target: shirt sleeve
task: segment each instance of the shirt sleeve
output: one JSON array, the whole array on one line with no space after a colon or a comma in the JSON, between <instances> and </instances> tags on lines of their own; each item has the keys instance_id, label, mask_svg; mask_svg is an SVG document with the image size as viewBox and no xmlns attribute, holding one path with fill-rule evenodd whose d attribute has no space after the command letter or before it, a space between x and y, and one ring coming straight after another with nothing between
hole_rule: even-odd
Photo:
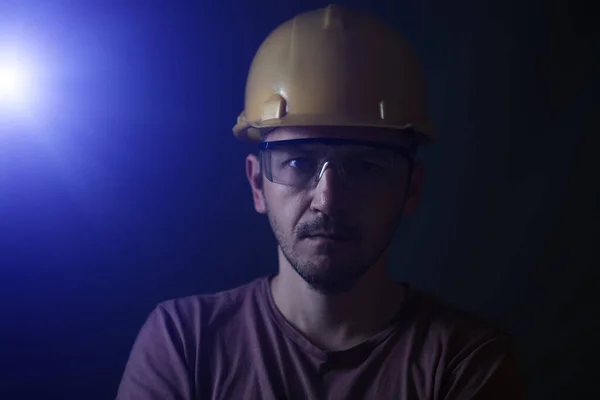
<instances>
[{"instance_id":1,"label":"shirt sleeve","mask_svg":"<svg viewBox=\"0 0 600 400\"><path fill-rule=\"evenodd\" d=\"M188 366L185 357L185 344L178 324L162 305L158 305L151 313L142 327L131 350L117 394L116 400L187 400L192 399L193 388Z\"/></svg>"},{"instance_id":2,"label":"shirt sleeve","mask_svg":"<svg viewBox=\"0 0 600 400\"><path fill-rule=\"evenodd\" d=\"M462 353L455 364L451 369L446 384L447 389L442 399L446 400L521 400L525 398L524 389L519 376L514 348L508 337L502 336L493 336L482 340Z\"/></svg>"}]
</instances>

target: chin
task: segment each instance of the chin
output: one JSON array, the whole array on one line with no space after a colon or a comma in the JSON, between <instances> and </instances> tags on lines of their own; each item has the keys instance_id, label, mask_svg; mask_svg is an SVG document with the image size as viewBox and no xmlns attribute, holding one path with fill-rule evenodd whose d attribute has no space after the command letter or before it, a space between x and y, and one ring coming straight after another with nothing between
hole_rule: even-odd
<instances>
[{"instance_id":1,"label":"chin","mask_svg":"<svg viewBox=\"0 0 600 400\"><path fill-rule=\"evenodd\" d=\"M324 277L316 275L311 275L303 278L312 289L320 293L329 295L336 294L341 294L345 293L349 291L353 288L355 284L358 279L346 277L342 278L335 279L331 279L331 277Z\"/></svg>"},{"instance_id":2,"label":"chin","mask_svg":"<svg viewBox=\"0 0 600 400\"><path fill-rule=\"evenodd\" d=\"M314 289L322 293L342 293L351 289L370 267L368 265L360 266L355 263L341 262L337 262L331 258L325 259L321 258L320 260L314 260L292 264L298 275Z\"/></svg>"}]
</instances>

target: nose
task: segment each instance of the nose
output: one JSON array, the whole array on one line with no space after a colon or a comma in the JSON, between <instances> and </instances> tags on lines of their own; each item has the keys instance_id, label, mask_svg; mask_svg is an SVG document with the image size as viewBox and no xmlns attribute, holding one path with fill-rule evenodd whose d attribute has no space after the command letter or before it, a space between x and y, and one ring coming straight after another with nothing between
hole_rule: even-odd
<instances>
[{"instance_id":1,"label":"nose","mask_svg":"<svg viewBox=\"0 0 600 400\"><path fill-rule=\"evenodd\" d=\"M343 180L342 172L332 163L325 163L317 178L318 180L316 187L313 190L313 195L311 205L312 210L320 212L330 216L334 216L340 213L347 207L349 200Z\"/></svg>"}]
</instances>

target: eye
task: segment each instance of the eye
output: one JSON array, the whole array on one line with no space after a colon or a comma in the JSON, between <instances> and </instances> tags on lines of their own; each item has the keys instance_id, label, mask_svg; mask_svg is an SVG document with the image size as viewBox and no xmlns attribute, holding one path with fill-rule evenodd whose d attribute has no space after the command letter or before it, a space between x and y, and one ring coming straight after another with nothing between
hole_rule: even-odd
<instances>
[{"instance_id":1,"label":"eye","mask_svg":"<svg viewBox=\"0 0 600 400\"><path fill-rule=\"evenodd\" d=\"M379 163L372 160L364 159L362 160L358 160L355 164L356 171L360 173L367 174L376 174L384 172L385 168Z\"/></svg>"},{"instance_id":2,"label":"eye","mask_svg":"<svg viewBox=\"0 0 600 400\"><path fill-rule=\"evenodd\" d=\"M296 169L300 171L309 171L313 170L316 164L316 160L314 158L306 157L297 157L288 160L284 162L284 165L291 168Z\"/></svg>"},{"instance_id":3,"label":"eye","mask_svg":"<svg viewBox=\"0 0 600 400\"><path fill-rule=\"evenodd\" d=\"M363 161L360 163L360 167L362 171L367 172L374 171L380 168L380 166L372 162L368 161Z\"/></svg>"}]
</instances>

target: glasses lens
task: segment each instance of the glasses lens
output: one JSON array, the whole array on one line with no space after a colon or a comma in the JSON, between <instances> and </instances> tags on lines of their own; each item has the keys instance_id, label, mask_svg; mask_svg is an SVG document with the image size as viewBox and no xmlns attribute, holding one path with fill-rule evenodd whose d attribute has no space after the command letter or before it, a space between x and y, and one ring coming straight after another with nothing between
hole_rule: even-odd
<instances>
[{"instance_id":1,"label":"glasses lens","mask_svg":"<svg viewBox=\"0 0 600 400\"><path fill-rule=\"evenodd\" d=\"M342 161L343 170L347 179L352 182L359 182L384 179L388 177L392 172L394 168L394 154L387 151L378 150L374 151L360 151L347 154Z\"/></svg>"},{"instance_id":2,"label":"glasses lens","mask_svg":"<svg viewBox=\"0 0 600 400\"><path fill-rule=\"evenodd\" d=\"M267 166L268 177L272 182L285 185L299 187L306 187L311 185L314 178L318 173L319 164L321 157L305 149L295 148L291 146L282 146L275 149L271 149L264 152L265 162Z\"/></svg>"},{"instance_id":3,"label":"glasses lens","mask_svg":"<svg viewBox=\"0 0 600 400\"><path fill-rule=\"evenodd\" d=\"M383 185L387 184L402 171L408 170L409 159L391 150L365 146L346 145L333 147L320 145L303 145L279 146L263 151L263 161L265 166L266 178L275 183L297 187L311 187L316 184L322 168L327 160L338 167L343 179L349 184L363 188L375 185Z\"/></svg>"}]
</instances>

